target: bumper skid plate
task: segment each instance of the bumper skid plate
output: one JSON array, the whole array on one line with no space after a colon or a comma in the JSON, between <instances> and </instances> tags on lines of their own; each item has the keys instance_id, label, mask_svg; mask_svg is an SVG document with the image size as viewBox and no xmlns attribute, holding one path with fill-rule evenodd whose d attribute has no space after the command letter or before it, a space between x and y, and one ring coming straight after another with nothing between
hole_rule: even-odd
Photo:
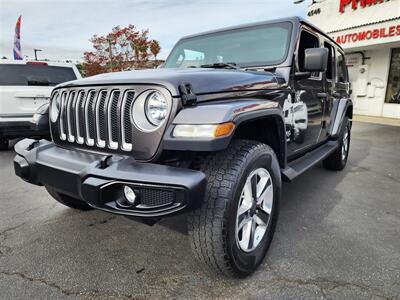
<instances>
[{"instance_id":1,"label":"bumper skid plate","mask_svg":"<svg viewBox=\"0 0 400 300\"><path fill-rule=\"evenodd\" d=\"M39 140L25 139L15 144L15 150L17 154L14 159L15 173L24 180L32 184L49 186L58 192L84 201L92 207L113 213L134 217L149 218L155 218L175 214L198 207L203 199L206 186L206 179L204 173L198 171L148 163L141 163L128 156L108 155L61 148L46 140ZM125 201L124 190L125 186L130 187L138 197L132 205Z\"/></svg>"}]
</instances>

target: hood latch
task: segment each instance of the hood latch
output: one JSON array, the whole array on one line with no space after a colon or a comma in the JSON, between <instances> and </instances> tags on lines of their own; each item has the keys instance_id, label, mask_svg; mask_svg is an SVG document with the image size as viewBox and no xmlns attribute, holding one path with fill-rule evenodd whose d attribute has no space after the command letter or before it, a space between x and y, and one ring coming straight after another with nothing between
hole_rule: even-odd
<instances>
[{"instance_id":1,"label":"hood latch","mask_svg":"<svg viewBox=\"0 0 400 300\"><path fill-rule=\"evenodd\" d=\"M195 93L193 91L192 85L189 83L183 83L179 85L179 90L181 94L182 100L184 106L195 106L197 103L197 97Z\"/></svg>"}]
</instances>

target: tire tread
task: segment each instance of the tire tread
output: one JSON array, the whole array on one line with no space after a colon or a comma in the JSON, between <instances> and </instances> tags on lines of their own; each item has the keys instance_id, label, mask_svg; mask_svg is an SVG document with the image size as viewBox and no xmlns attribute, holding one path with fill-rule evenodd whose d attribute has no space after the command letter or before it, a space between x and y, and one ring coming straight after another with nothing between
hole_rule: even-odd
<instances>
[{"instance_id":1,"label":"tire tread","mask_svg":"<svg viewBox=\"0 0 400 300\"><path fill-rule=\"evenodd\" d=\"M231 263L227 248L226 232L227 228L227 215L230 209L230 192L234 189L237 179L248 158L256 151L267 151L275 155L272 149L268 146L259 142L247 140L235 140L227 150L220 152L209 154L201 158L203 161L197 164L200 170L204 172L208 180L205 199L200 208L192 212L188 218L189 239L195 257L201 265L207 271L236 277L240 275L231 267Z\"/></svg>"}]
</instances>

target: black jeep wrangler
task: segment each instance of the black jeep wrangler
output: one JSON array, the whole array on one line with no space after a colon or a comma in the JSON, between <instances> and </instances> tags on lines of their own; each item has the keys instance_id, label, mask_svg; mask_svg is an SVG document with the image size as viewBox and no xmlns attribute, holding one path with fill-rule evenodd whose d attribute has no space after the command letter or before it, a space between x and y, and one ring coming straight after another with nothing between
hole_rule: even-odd
<instances>
[{"instance_id":1,"label":"black jeep wrangler","mask_svg":"<svg viewBox=\"0 0 400 300\"><path fill-rule=\"evenodd\" d=\"M205 267L220 273L236 276L245 276L254 271L262 261L271 243L278 217L282 180L290 181L321 161L328 170L341 170L345 167L349 151L352 109L348 76L343 50L332 39L309 23L299 18L288 18L213 31L183 38L176 44L162 68L155 70L134 71L104 74L59 85L53 91L48 115L52 141L25 139L16 144L15 173L30 184L43 185L56 200L69 207L84 210L92 208L130 217L151 224L162 218L187 212L189 236L195 257Z\"/></svg>"}]
</instances>

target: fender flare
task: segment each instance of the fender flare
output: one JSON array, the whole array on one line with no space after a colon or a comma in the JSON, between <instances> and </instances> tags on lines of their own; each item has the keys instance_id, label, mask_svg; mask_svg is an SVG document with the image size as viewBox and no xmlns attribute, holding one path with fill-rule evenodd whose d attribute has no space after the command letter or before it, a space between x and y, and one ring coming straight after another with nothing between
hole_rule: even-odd
<instances>
[{"instance_id":1,"label":"fender flare","mask_svg":"<svg viewBox=\"0 0 400 300\"><path fill-rule=\"evenodd\" d=\"M285 126L284 117L278 102L274 101L256 100L249 100L245 101L236 101L232 103L209 104L186 108L180 111L164 134L163 145L163 150L192 151L198 151L211 152L224 150L228 147L237 129L245 122L266 118L274 118L277 123L280 153L276 153L280 162L281 166L286 165L286 151ZM179 124L220 124L227 122L235 122L235 129L229 136L212 139L207 139L175 138L172 134L175 126Z\"/></svg>"},{"instance_id":2,"label":"fender flare","mask_svg":"<svg viewBox=\"0 0 400 300\"><path fill-rule=\"evenodd\" d=\"M353 104L351 100L352 99L343 98L338 100L337 100L333 103L333 107L331 115L331 122L329 130L329 134L332 139L336 139L340 136L339 135L343 121L346 115L349 108L352 110L353 108Z\"/></svg>"}]
</instances>

